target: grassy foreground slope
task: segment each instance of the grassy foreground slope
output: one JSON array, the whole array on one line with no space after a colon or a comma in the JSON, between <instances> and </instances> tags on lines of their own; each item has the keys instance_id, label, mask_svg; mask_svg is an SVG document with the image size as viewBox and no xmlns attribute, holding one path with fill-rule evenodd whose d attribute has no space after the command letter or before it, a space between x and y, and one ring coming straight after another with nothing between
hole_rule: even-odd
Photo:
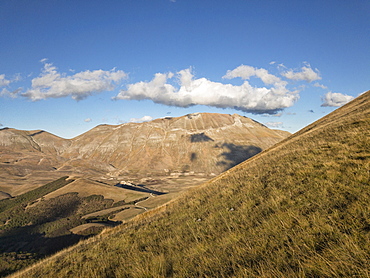
<instances>
[{"instance_id":1,"label":"grassy foreground slope","mask_svg":"<svg viewBox=\"0 0 370 278\"><path fill-rule=\"evenodd\" d=\"M370 91L348 104L266 151L237 166L198 188L189 191L178 199L163 207L143 214L129 222L70 248L14 276L21 277L349 277L370 277Z\"/></svg>"}]
</instances>

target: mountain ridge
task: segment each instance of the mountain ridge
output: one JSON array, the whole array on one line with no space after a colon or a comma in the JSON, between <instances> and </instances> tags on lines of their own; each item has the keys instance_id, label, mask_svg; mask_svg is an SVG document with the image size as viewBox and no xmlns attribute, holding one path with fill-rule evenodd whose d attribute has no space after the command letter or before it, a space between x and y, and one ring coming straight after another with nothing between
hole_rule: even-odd
<instances>
[{"instance_id":1,"label":"mountain ridge","mask_svg":"<svg viewBox=\"0 0 370 278\"><path fill-rule=\"evenodd\" d=\"M166 175L186 173L198 173L206 176L215 175L235 165L288 136L288 132L272 130L255 121L244 116L212 113L193 113L181 117L156 119L150 122L140 123L127 123L119 125L99 125L84 133L71 139L65 139L42 130L25 131L7 128L0 130L0 167L4 173L0 177L0 190L13 195L26 190L24 179L27 179L30 190L43 183L48 182L65 175L78 175L120 179L119 176L129 176L144 177L150 175ZM13 185L20 185L19 189L13 190L5 183Z\"/></svg>"}]
</instances>

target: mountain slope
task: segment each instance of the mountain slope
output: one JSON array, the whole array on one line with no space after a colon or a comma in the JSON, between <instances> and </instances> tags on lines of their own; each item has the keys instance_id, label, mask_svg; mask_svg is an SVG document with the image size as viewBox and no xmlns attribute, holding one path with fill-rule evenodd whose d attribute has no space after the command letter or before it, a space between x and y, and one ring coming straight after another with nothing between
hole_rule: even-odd
<instances>
[{"instance_id":1,"label":"mountain slope","mask_svg":"<svg viewBox=\"0 0 370 278\"><path fill-rule=\"evenodd\" d=\"M56 174L55 170L66 162L66 159L61 157L60 154L69 144L69 140L61 138L47 132L38 130L34 131L25 131L8 128L0 129L0 190L8 193L12 196L22 194L23 192L31 190L45 183L69 174L60 172Z\"/></svg>"},{"instance_id":2,"label":"mountain slope","mask_svg":"<svg viewBox=\"0 0 370 278\"><path fill-rule=\"evenodd\" d=\"M237 115L233 115L202 113L197 113L175 118L159 119L145 123L131 123L114 126L104 125L98 126L87 132L75 138L67 140L43 131L24 131L6 128L0 130L0 191L14 196L63 176L74 176L92 177L96 179L114 179L118 181L123 179L135 177L140 178L156 175L173 175L194 173L208 177L219 173L241 162L287 137L290 133L277 130L272 130L248 118Z\"/></svg>"},{"instance_id":3,"label":"mountain slope","mask_svg":"<svg viewBox=\"0 0 370 278\"><path fill-rule=\"evenodd\" d=\"M151 173L160 174L176 172L193 172L209 174L214 173L219 173L239 163L283 139L290 134L286 132L272 130L248 118L237 115L206 113L194 113L182 117L158 119L153 121L139 124L131 123L114 126L105 125L97 127L73 139L73 143L62 156L71 159L78 158L83 162L88 159L111 165L115 168L110 171L112 175L144 173Z\"/></svg>"},{"instance_id":4,"label":"mountain slope","mask_svg":"<svg viewBox=\"0 0 370 278\"><path fill-rule=\"evenodd\" d=\"M183 196L167 205L141 215L132 221L111 230L91 240L81 243L42 262L15 277L167 277L368 277L370 273L370 150L370 90L353 101L280 143L222 174L204 185L186 192Z\"/></svg>"}]
</instances>

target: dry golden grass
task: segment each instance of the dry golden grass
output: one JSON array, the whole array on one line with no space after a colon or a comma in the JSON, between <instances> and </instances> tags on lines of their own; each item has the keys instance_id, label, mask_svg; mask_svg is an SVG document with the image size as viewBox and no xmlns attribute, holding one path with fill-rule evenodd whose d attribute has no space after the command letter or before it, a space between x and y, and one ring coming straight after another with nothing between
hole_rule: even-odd
<instances>
[{"instance_id":1,"label":"dry golden grass","mask_svg":"<svg viewBox=\"0 0 370 278\"><path fill-rule=\"evenodd\" d=\"M79 197L81 198L93 195L102 195L106 199L111 199L117 202L123 200L126 202L130 202L149 195L148 193L134 192L130 190L123 189L112 185L105 184L88 179L82 178L78 178L73 182L64 187L50 193L43 198L47 199L54 198L58 196L72 192L77 192Z\"/></svg>"},{"instance_id":2,"label":"dry golden grass","mask_svg":"<svg viewBox=\"0 0 370 278\"><path fill-rule=\"evenodd\" d=\"M22 272L18 273L12 277L370 277L370 91L350 103L304 129L278 144L210 181L187 192L171 203L145 213L122 225L64 251Z\"/></svg>"}]
</instances>

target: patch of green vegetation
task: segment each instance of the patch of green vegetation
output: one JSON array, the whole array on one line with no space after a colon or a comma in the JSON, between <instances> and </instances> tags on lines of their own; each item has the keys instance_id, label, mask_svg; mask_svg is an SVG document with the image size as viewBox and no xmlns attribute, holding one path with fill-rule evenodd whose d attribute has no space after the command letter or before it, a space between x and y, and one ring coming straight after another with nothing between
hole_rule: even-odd
<instances>
[{"instance_id":1,"label":"patch of green vegetation","mask_svg":"<svg viewBox=\"0 0 370 278\"><path fill-rule=\"evenodd\" d=\"M370 277L370 91L350 103L275 146L232 169L200 187L189 191L176 201L155 211L151 211L96 238L82 242L70 250L59 254L28 270L19 273L14 277Z\"/></svg>"},{"instance_id":2,"label":"patch of green vegetation","mask_svg":"<svg viewBox=\"0 0 370 278\"><path fill-rule=\"evenodd\" d=\"M20 253L15 252L12 252L8 253L0 253L0 277L3 277L21 269L31 264L36 262L39 258L37 255L38 254L19 252Z\"/></svg>"},{"instance_id":3,"label":"patch of green vegetation","mask_svg":"<svg viewBox=\"0 0 370 278\"><path fill-rule=\"evenodd\" d=\"M43 196L68 184L73 181L64 177L34 190L8 200L4 200L0 201L1 208L0 215L0 278L4 275L9 274L26 266L47 255L52 254L60 250L76 243L82 239L95 235L103 229L102 227L96 227L90 228L77 235L71 233L70 229L89 222L102 223L114 227L122 222L113 222L109 218L113 213L97 217L94 219L83 219L84 215L109 208L114 207L114 201L110 199L105 199L100 195L93 195L82 198L76 192L72 192L49 199L44 199ZM23 254L34 254L28 257Z\"/></svg>"},{"instance_id":4,"label":"patch of green vegetation","mask_svg":"<svg viewBox=\"0 0 370 278\"><path fill-rule=\"evenodd\" d=\"M84 230L80 232L79 231L79 235L89 237L93 235L97 235L102 232L105 228L106 227L97 227L93 226L95 227L91 227Z\"/></svg>"},{"instance_id":5,"label":"patch of green vegetation","mask_svg":"<svg viewBox=\"0 0 370 278\"><path fill-rule=\"evenodd\" d=\"M62 177L57 180L35 189L13 198L0 200L0 212L2 212L15 206L23 204L27 204L36 200L47 194L52 192L74 181L72 179L68 180L66 179L69 177Z\"/></svg>"},{"instance_id":6,"label":"patch of green vegetation","mask_svg":"<svg viewBox=\"0 0 370 278\"><path fill-rule=\"evenodd\" d=\"M86 222L91 223L107 223L111 221L110 218L115 215L117 214L117 213L130 208L131 207L122 207L124 208L119 208L113 211L106 214L101 215L97 216L92 216L85 218Z\"/></svg>"}]
</instances>

